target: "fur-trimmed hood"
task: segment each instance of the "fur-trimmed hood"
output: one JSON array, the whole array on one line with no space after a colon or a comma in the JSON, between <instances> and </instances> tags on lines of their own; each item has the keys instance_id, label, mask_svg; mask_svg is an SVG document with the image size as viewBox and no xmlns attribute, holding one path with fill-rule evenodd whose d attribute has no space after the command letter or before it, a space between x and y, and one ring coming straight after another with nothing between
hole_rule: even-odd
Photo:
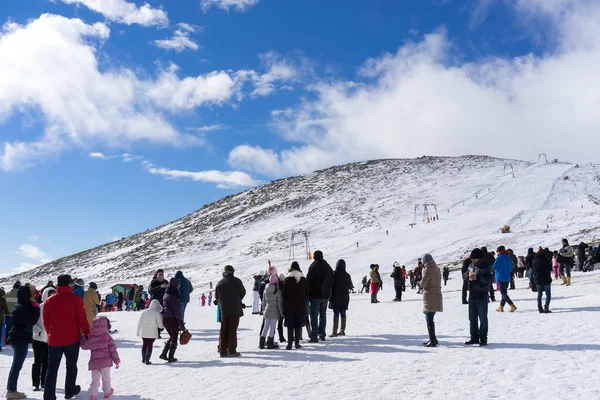
<instances>
[{"instance_id":1,"label":"fur-trimmed hood","mask_svg":"<svg viewBox=\"0 0 600 400\"><path fill-rule=\"evenodd\" d=\"M295 278L298 283L303 276L304 278L304 276L301 271L291 270L287 275L286 277L291 277Z\"/></svg>"}]
</instances>

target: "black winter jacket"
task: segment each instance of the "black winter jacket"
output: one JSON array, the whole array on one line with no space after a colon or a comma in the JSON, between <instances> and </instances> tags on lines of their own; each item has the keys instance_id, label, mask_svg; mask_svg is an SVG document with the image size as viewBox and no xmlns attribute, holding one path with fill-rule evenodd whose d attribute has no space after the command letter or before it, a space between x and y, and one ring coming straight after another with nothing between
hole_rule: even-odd
<instances>
[{"instance_id":1,"label":"black winter jacket","mask_svg":"<svg viewBox=\"0 0 600 400\"><path fill-rule=\"evenodd\" d=\"M165 288L161 287L162 284L168 285L168 282L166 280L160 281L157 279L153 279L151 282L148 290L151 297L151 301L155 299L159 301L161 305L162 305L164 294L165 296L166 289L166 285Z\"/></svg>"},{"instance_id":2,"label":"black winter jacket","mask_svg":"<svg viewBox=\"0 0 600 400\"><path fill-rule=\"evenodd\" d=\"M261 283L263 279L263 276L261 275L256 275L253 277L254 279L253 291L259 291Z\"/></svg>"},{"instance_id":3,"label":"black winter jacket","mask_svg":"<svg viewBox=\"0 0 600 400\"><path fill-rule=\"evenodd\" d=\"M478 265L472 263L469 269L477 275L477 279L473 281L469 280L468 286L470 299L484 299L489 293L490 286L494 280L495 272L492 266L489 265L485 259Z\"/></svg>"},{"instance_id":4,"label":"black winter jacket","mask_svg":"<svg viewBox=\"0 0 600 400\"><path fill-rule=\"evenodd\" d=\"M394 280L394 286L402 286L402 268L399 266L395 266L393 271L392 276Z\"/></svg>"},{"instance_id":5,"label":"black winter jacket","mask_svg":"<svg viewBox=\"0 0 600 400\"><path fill-rule=\"evenodd\" d=\"M321 259L322 260L315 260L310 266L306 277L309 287L309 297L312 299L329 299L331 295L331 290L333 283L333 271L330 265L325 260Z\"/></svg>"},{"instance_id":6,"label":"black winter jacket","mask_svg":"<svg viewBox=\"0 0 600 400\"><path fill-rule=\"evenodd\" d=\"M552 264L548 256L545 252L541 251L537 253L532 266L534 277L534 283L537 285L547 285L552 283Z\"/></svg>"},{"instance_id":7,"label":"black winter jacket","mask_svg":"<svg viewBox=\"0 0 600 400\"><path fill-rule=\"evenodd\" d=\"M333 273L333 285L330 299L329 308L336 310L347 310L350 299L349 291L353 288L351 277L346 271L346 264L344 260L339 260L336 265L336 269Z\"/></svg>"},{"instance_id":8,"label":"black winter jacket","mask_svg":"<svg viewBox=\"0 0 600 400\"><path fill-rule=\"evenodd\" d=\"M465 281L468 281L468 278L464 278L464 275L468 270L472 262L470 258L466 258L463 262L461 270L461 273Z\"/></svg>"},{"instance_id":9,"label":"black winter jacket","mask_svg":"<svg viewBox=\"0 0 600 400\"><path fill-rule=\"evenodd\" d=\"M33 306L30 300L30 290L28 286L23 286L18 289L17 296L17 302L12 311L11 317L13 326L8 334L8 341L11 343L30 343L33 337L33 333L32 329L39 319L40 315L40 308Z\"/></svg>"},{"instance_id":10,"label":"black winter jacket","mask_svg":"<svg viewBox=\"0 0 600 400\"><path fill-rule=\"evenodd\" d=\"M215 296L220 308L221 317L233 317L237 316L239 317L243 316L242 301L246 293L246 291L241 280L229 273L224 273L223 277L215 287Z\"/></svg>"}]
</instances>

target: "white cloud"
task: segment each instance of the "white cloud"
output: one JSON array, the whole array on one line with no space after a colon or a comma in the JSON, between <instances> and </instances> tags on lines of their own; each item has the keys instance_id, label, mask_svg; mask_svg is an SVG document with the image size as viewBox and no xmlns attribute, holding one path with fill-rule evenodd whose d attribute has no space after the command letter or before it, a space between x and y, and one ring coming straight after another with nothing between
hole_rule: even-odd
<instances>
[{"instance_id":1,"label":"white cloud","mask_svg":"<svg viewBox=\"0 0 600 400\"><path fill-rule=\"evenodd\" d=\"M124 153L120 155L106 155L102 153L98 152L93 152L88 154L89 157L103 160L116 159L116 158L120 159L124 162L131 162L135 160L141 160L142 158L141 156L133 155L128 153Z\"/></svg>"},{"instance_id":2,"label":"white cloud","mask_svg":"<svg viewBox=\"0 0 600 400\"><path fill-rule=\"evenodd\" d=\"M35 268L41 265L42 264L30 263L23 262L19 264L19 266L14 271L14 273L21 273L26 272Z\"/></svg>"},{"instance_id":3,"label":"white cloud","mask_svg":"<svg viewBox=\"0 0 600 400\"><path fill-rule=\"evenodd\" d=\"M230 9L234 9L238 11L244 11L249 8L257 4L258 4L259 0L201 0L201 4L204 12L213 6L229 11Z\"/></svg>"},{"instance_id":4,"label":"white cloud","mask_svg":"<svg viewBox=\"0 0 600 400\"><path fill-rule=\"evenodd\" d=\"M195 41L190 38L190 34L196 31L194 27L189 24L184 23L180 23L174 33L174 36L169 39L159 40L155 40L154 44L160 48L167 50L173 50L177 52L182 52L187 49L190 49L195 51L199 49L200 46Z\"/></svg>"},{"instance_id":5,"label":"white cloud","mask_svg":"<svg viewBox=\"0 0 600 400\"><path fill-rule=\"evenodd\" d=\"M103 159L107 159L110 157L108 157L102 153L98 152L91 152L93 153L89 153L89 157L94 158Z\"/></svg>"},{"instance_id":6,"label":"white cloud","mask_svg":"<svg viewBox=\"0 0 600 400\"><path fill-rule=\"evenodd\" d=\"M229 171L225 172L213 170L194 172L168 169L157 167L149 162L145 161L143 164L145 168L149 173L162 176L169 179L188 179L199 182L213 183L217 184L217 187L223 189L227 189L243 187L250 187L258 185L261 182L252 179L252 177L245 173L236 171Z\"/></svg>"},{"instance_id":7,"label":"white cloud","mask_svg":"<svg viewBox=\"0 0 600 400\"><path fill-rule=\"evenodd\" d=\"M37 247L29 244L23 244L19 247L19 251L17 253L27 258L42 261L40 260L44 260L47 257L45 253Z\"/></svg>"},{"instance_id":8,"label":"white cloud","mask_svg":"<svg viewBox=\"0 0 600 400\"><path fill-rule=\"evenodd\" d=\"M201 132L203 133L215 131L224 130L228 129L228 126L223 124L215 124L211 125L207 125L198 127L190 127L186 128L187 130L192 131Z\"/></svg>"},{"instance_id":9,"label":"white cloud","mask_svg":"<svg viewBox=\"0 0 600 400\"><path fill-rule=\"evenodd\" d=\"M128 25L137 24L144 26L154 26L163 27L168 25L168 18L167 13L162 10L153 8L146 2L140 8L134 3L127 2L124 0L60 0L63 2L69 4L83 5L93 11L101 14L110 21Z\"/></svg>"},{"instance_id":10,"label":"white cloud","mask_svg":"<svg viewBox=\"0 0 600 400\"><path fill-rule=\"evenodd\" d=\"M539 56L534 55L512 58L491 58L476 62L462 62L455 58L451 43L443 30L427 35L419 42L405 44L395 53L368 60L363 64L356 81L320 81L311 86L312 93L296 107L273 114L274 129L292 144L289 148L278 153L258 147L239 146L230 153L230 166L271 176L281 176L307 172L337 164L367 159L429 155L485 154L511 158L536 159L538 153L545 152L554 157L578 162L599 161L598 153L582 153L580 145L596 143L600 124L600 41L600 3L584 0L519 0L516 6L521 19L548 19L554 28L552 49Z\"/></svg>"},{"instance_id":11,"label":"white cloud","mask_svg":"<svg viewBox=\"0 0 600 400\"><path fill-rule=\"evenodd\" d=\"M31 142L22 141L6 142L0 145L0 169L9 170L31 165L75 147L84 148L99 144L111 147L127 147L136 141L141 141L178 146L194 146L203 144L203 140L195 136L181 134L168 122L163 112L167 110L172 113L190 110L201 106L222 105L241 99L247 71L235 72L215 71L199 76L179 78L176 73L179 67L172 65L159 73L157 79L141 79L131 69L117 68L100 71L97 51L110 34L108 27L101 23L89 25L78 19L69 19L61 16L45 14L25 25L11 23L5 24L0 34L0 123L21 110L36 109L43 116L46 128L42 136Z\"/></svg>"},{"instance_id":12,"label":"white cloud","mask_svg":"<svg viewBox=\"0 0 600 400\"><path fill-rule=\"evenodd\" d=\"M267 72L261 75L259 74L253 74L252 79L255 88L252 94L256 96L265 96L271 94L276 88L278 83L283 83L297 80L299 73L297 69L291 62L275 52L269 52L260 55L261 63L266 67Z\"/></svg>"},{"instance_id":13,"label":"white cloud","mask_svg":"<svg viewBox=\"0 0 600 400\"><path fill-rule=\"evenodd\" d=\"M33 236L28 236L26 239L30 241L38 241L40 238L40 236L36 235L31 235Z\"/></svg>"}]
</instances>

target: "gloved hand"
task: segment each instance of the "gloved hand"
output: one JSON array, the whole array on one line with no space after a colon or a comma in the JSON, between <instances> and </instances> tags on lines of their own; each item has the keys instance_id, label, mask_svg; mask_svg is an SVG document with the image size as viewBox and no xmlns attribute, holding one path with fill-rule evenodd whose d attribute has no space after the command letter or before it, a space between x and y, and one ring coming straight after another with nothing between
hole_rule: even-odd
<instances>
[{"instance_id":1,"label":"gloved hand","mask_svg":"<svg viewBox=\"0 0 600 400\"><path fill-rule=\"evenodd\" d=\"M120 364L115 364L115 369L119 369Z\"/></svg>"}]
</instances>

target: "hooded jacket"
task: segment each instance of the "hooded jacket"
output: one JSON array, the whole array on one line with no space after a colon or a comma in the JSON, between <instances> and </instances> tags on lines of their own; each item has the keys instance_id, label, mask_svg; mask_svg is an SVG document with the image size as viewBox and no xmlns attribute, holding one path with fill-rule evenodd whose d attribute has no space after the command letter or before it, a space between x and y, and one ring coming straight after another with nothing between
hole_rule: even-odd
<instances>
[{"instance_id":1,"label":"hooded jacket","mask_svg":"<svg viewBox=\"0 0 600 400\"><path fill-rule=\"evenodd\" d=\"M222 318L229 317L239 317L243 316L242 301L246 293L246 291L241 280L233 275L231 272L224 272L223 277L217 284L215 288L215 298L218 303L221 315Z\"/></svg>"},{"instance_id":2,"label":"hooded jacket","mask_svg":"<svg viewBox=\"0 0 600 400\"><path fill-rule=\"evenodd\" d=\"M423 313L436 312L443 312L443 298L441 288L441 273L439 268L433 260L426 262L424 265L422 278L420 285L423 290Z\"/></svg>"},{"instance_id":3,"label":"hooded jacket","mask_svg":"<svg viewBox=\"0 0 600 400\"><path fill-rule=\"evenodd\" d=\"M493 265L493 267L496 272L496 281L505 283L510 282L511 273L513 268L513 264L507 251L500 252Z\"/></svg>"},{"instance_id":4,"label":"hooded jacket","mask_svg":"<svg viewBox=\"0 0 600 400\"><path fill-rule=\"evenodd\" d=\"M162 305L164 294L165 296L166 288L161 287L163 283L164 284L168 285L168 283L170 283L165 280L160 281L156 278L153 278L148 289L151 299L157 299Z\"/></svg>"},{"instance_id":5,"label":"hooded jacket","mask_svg":"<svg viewBox=\"0 0 600 400\"><path fill-rule=\"evenodd\" d=\"M13 325L8 335L8 342L13 343L27 343L31 342L33 335L33 328L40 316L40 308L36 305L34 306L31 301L31 292L29 287L25 286L21 286L17 292L17 302L13 308L11 316Z\"/></svg>"},{"instance_id":6,"label":"hooded jacket","mask_svg":"<svg viewBox=\"0 0 600 400\"><path fill-rule=\"evenodd\" d=\"M80 342L82 350L91 350L90 360L88 364L88 368L90 371L95 370L99 370L103 368L109 368L113 366L113 361L116 365L120 365L120 360L115 343L111 336L108 333L111 327L109 320L105 317L98 317L93 322L92 334L86 340L86 336L82 336Z\"/></svg>"},{"instance_id":7,"label":"hooded jacket","mask_svg":"<svg viewBox=\"0 0 600 400\"><path fill-rule=\"evenodd\" d=\"M48 336L45 328L43 322L43 312L44 304L48 298L51 291L56 293L56 289L52 287L47 287L42 294L42 303L40 307L40 316L37 322L33 327L33 338L34 340L47 343L48 341Z\"/></svg>"},{"instance_id":8,"label":"hooded jacket","mask_svg":"<svg viewBox=\"0 0 600 400\"><path fill-rule=\"evenodd\" d=\"M283 304L282 293L278 286L270 283L267 284L263 295L264 313L264 319L271 319L278 320L283 317Z\"/></svg>"},{"instance_id":9,"label":"hooded jacket","mask_svg":"<svg viewBox=\"0 0 600 400\"><path fill-rule=\"evenodd\" d=\"M308 283L302 272L295 270L291 270L285 278L281 286L283 301L283 305L285 313L296 313L300 315L308 315L307 305L307 301L309 294Z\"/></svg>"},{"instance_id":10,"label":"hooded jacket","mask_svg":"<svg viewBox=\"0 0 600 400\"><path fill-rule=\"evenodd\" d=\"M349 305L350 297L349 292L353 287L351 276L346 271L346 264L345 260L338 260L335 271L333 273L333 283L329 305L329 308L336 310L347 310Z\"/></svg>"},{"instance_id":11,"label":"hooded jacket","mask_svg":"<svg viewBox=\"0 0 600 400\"><path fill-rule=\"evenodd\" d=\"M43 317L44 326L48 334L48 342L49 346L68 346L79 342L81 333L88 336L90 333L90 328L85 311L82 299L72 292L71 286L58 286L56 294L48 298L44 304Z\"/></svg>"},{"instance_id":12,"label":"hooded jacket","mask_svg":"<svg viewBox=\"0 0 600 400\"><path fill-rule=\"evenodd\" d=\"M180 299L181 303L189 303L190 299L190 293L193 292L193 287L191 283L188 279L184 277L182 271L178 271L175 276L179 281L179 287Z\"/></svg>"},{"instance_id":13,"label":"hooded jacket","mask_svg":"<svg viewBox=\"0 0 600 400\"><path fill-rule=\"evenodd\" d=\"M532 265L534 280L535 285L548 285L552 283L552 266L551 262L549 258L551 255L546 253L545 251L541 251L537 253Z\"/></svg>"},{"instance_id":14,"label":"hooded jacket","mask_svg":"<svg viewBox=\"0 0 600 400\"><path fill-rule=\"evenodd\" d=\"M164 329L162 312L163 308L156 299L151 301L150 306L147 310L143 311L138 322L137 329L137 336L143 338L158 339L158 329Z\"/></svg>"},{"instance_id":15,"label":"hooded jacket","mask_svg":"<svg viewBox=\"0 0 600 400\"><path fill-rule=\"evenodd\" d=\"M306 276L309 288L309 297L312 299L329 299L331 295L331 290L333 283L333 271L330 265L319 255L315 251L315 260L311 265Z\"/></svg>"},{"instance_id":16,"label":"hooded jacket","mask_svg":"<svg viewBox=\"0 0 600 400\"><path fill-rule=\"evenodd\" d=\"M89 326L91 326L94 319L98 313L97 305L100 303L96 289L90 287L84 294L83 300L87 318Z\"/></svg>"},{"instance_id":17,"label":"hooded jacket","mask_svg":"<svg viewBox=\"0 0 600 400\"><path fill-rule=\"evenodd\" d=\"M168 285L167 291L163 298L163 314L164 318L174 318L181 322L181 302L179 293L177 287L180 281L176 278L171 278Z\"/></svg>"}]
</instances>

